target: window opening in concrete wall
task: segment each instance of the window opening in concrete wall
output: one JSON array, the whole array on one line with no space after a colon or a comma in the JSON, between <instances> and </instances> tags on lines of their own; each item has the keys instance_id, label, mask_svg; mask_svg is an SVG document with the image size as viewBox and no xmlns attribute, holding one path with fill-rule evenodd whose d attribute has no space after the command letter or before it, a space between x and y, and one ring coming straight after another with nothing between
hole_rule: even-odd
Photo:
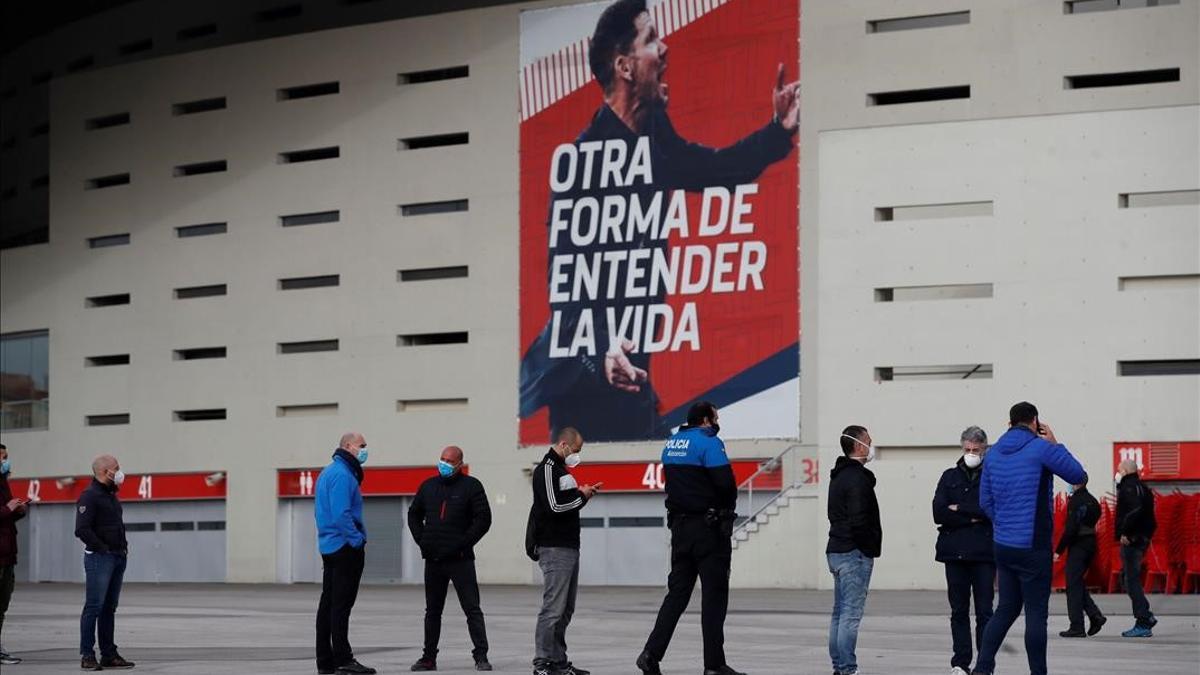
<instances>
[{"instance_id":1,"label":"window opening in concrete wall","mask_svg":"<svg viewBox=\"0 0 1200 675\"><path fill-rule=\"evenodd\" d=\"M327 287L335 287L340 285L340 275L335 274L331 275L320 275L303 277L283 278L278 280L278 290L296 290Z\"/></svg>"},{"instance_id":2,"label":"window opening in concrete wall","mask_svg":"<svg viewBox=\"0 0 1200 675\"><path fill-rule=\"evenodd\" d=\"M126 413L110 414L90 415L86 416L86 426L92 426L126 425L130 423L130 414Z\"/></svg>"},{"instance_id":3,"label":"window opening in concrete wall","mask_svg":"<svg viewBox=\"0 0 1200 675\"><path fill-rule=\"evenodd\" d=\"M1160 360L1126 360L1118 362L1118 375L1123 376L1151 376L1174 375L1200 375L1200 359L1162 359Z\"/></svg>"},{"instance_id":4,"label":"window opening in concrete wall","mask_svg":"<svg viewBox=\"0 0 1200 675\"><path fill-rule=\"evenodd\" d=\"M876 20L870 20L866 22L867 33L878 33L911 30L969 24L970 20L970 11L965 11L953 12Z\"/></svg>"},{"instance_id":5,"label":"window opening in concrete wall","mask_svg":"<svg viewBox=\"0 0 1200 675\"><path fill-rule=\"evenodd\" d=\"M118 51L119 55L126 56L151 50L153 47L153 40L149 38L140 40L124 44L118 47Z\"/></svg>"},{"instance_id":6,"label":"window opening in concrete wall","mask_svg":"<svg viewBox=\"0 0 1200 675\"><path fill-rule=\"evenodd\" d=\"M95 117L89 119L85 121L85 130L95 130L124 125L129 124L131 120L129 112L122 112L113 114Z\"/></svg>"},{"instance_id":7,"label":"window opening in concrete wall","mask_svg":"<svg viewBox=\"0 0 1200 675\"><path fill-rule=\"evenodd\" d=\"M225 97L215 97L178 103L172 105L172 114L175 116L181 116L225 109L227 106L227 101Z\"/></svg>"},{"instance_id":8,"label":"window opening in concrete wall","mask_svg":"<svg viewBox=\"0 0 1200 675\"><path fill-rule=\"evenodd\" d=\"M130 362L130 354L115 354L113 355L107 355L86 357L85 362L86 366L91 367L102 367L122 365L128 365Z\"/></svg>"},{"instance_id":9,"label":"window opening in concrete wall","mask_svg":"<svg viewBox=\"0 0 1200 675\"><path fill-rule=\"evenodd\" d=\"M327 147L283 152L278 155L278 161L283 164L298 163L331 159L340 157L340 146Z\"/></svg>"},{"instance_id":10,"label":"window opening in concrete wall","mask_svg":"<svg viewBox=\"0 0 1200 675\"><path fill-rule=\"evenodd\" d=\"M17 429L41 429L48 428L49 369L48 330L38 330L0 335L0 371L4 378L4 386L0 388L0 434Z\"/></svg>"},{"instance_id":11,"label":"window opening in concrete wall","mask_svg":"<svg viewBox=\"0 0 1200 675\"><path fill-rule=\"evenodd\" d=\"M339 339L325 339L323 340L315 340L278 343L277 348L278 353L285 354L339 351Z\"/></svg>"},{"instance_id":12,"label":"window opening in concrete wall","mask_svg":"<svg viewBox=\"0 0 1200 675\"><path fill-rule=\"evenodd\" d=\"M216 23L208 23L184 28L177 31L177 39L181 41L196 39L210 35L215 34L218 29Z\"/></svg>"},{"instance_id":13,"label":"window opening in concrete wall","mask_svg":"<svg viewBox=\"0 0 1200 675\"><path fill-rule=\"evenodd\" d=\"M1200 290L1200 274L1175 274L1167 275L1124 276L1118 279L1118 291L1165 290Z\"/></svg>"},{"instance_id":14,"label":"window opening in concrete wall","mask_svg":"<svg viewBox=\"0 0 1200 675\"><path fill-rule=\"evenodd\" d=\"M132 181L129 173L122 173L88 179L85 184L86 189L103 189L128 184Z\"/></svg>"},{"instance_id":15,"label":"window opening in concrete wall","mask_svg":"<svg viewBox=\"0 0 1200 675\"><path fill-rule=\"evenodd\" d=\"M176 299L188 299L208 297L223 296L227 295L227 284L212 284L199 286L176 288L174 294Z\"/></svg>"},{"instance_id":16,"label":"window opening in concrete wall","mask_svg":"<svg viewBox=\"0 0 1200 675\"><path fill-rule=\"evenodd\" d=\"M468 398L427 398L425 399L406 399L397 401L397 412L449 411L458 411L467 409L468 403Z\"/></svg>"},{"instance_id":17,"label":"window opening in concrete wall","mask_svg":"<svg viewBox=\"0 0 1200 675\"><path fill-rule=\"evenodd\" d=\"M284 405L277 406L276 417L294 417L309 416L334 415L338 413L339 404L335 402L331 403L304 404Z\"/></svg>"},{"instance_id":18,"label":"window opening in concrete wall","mask_svg":"<svg viewBox=\"0 0 1200 675\"><path fill-rule=\"evenodd\" d=\"M933 204L900 205L894 206L876 207L874 211L876 222L949 218L963 218L989 216L993 216L993 201L976 201L974 202L964 202Z\"/></svg>"},{"instance_id":19,"label":"window opening in concrete wall","mask_svg":"<svg viewBox=\"0 0 1200 675\"><path fill-rule=\"evenodd\" d=\"M1107 87L1128 86L1172 82L1178 82L1180 78L1180 68L1160 69L1077 75L1064 76L1064 89L1102 88Z\"/></svg>"},{"instance_id":20,"label":"window opening in concrete wall","mask_svg":"<svg viewBox=\"0 0 1200 675\"><path fill-rule=\"evenodd\" d=\"M1189 189L1187 190L1177 190L1123 193L1118 194L1118 208L1136 208L1166 206L1189 206L1200 205L1200 189Z\"/></svg>"},{"instance_id":21,"label":"window opening in concrete wall","mask_svg":"<svg viewBox=\"0 0 1200 675\"><path fill-rule=\"evenodd\" d=\"M177 227L176 230L177 237L182 238L208 236L219 234L225 234L228 230L228 225L224 222L213 222Z\"/></svg>"},{"instance_id":22,"label":"window opening in concrete wall","mask_svg":"<svg viewBox=\"0 0 1200 675\"><path fill-rule=\"evenodd\" d=\"M214 173L224 172L228 169L226 160L213 160L176 166L173 170L174 177L183 177Z\"/></svg>"},{"instance_id":23,"label":"window opening in concrete wall","mask_svg":"<svg viewBox=\"0 0 1200 675\"><path fill-rule=\"evenodd\" d=\"M398 74L398 85L416 84L469 77L469 65L451 67L403 73Z\"/></svg>"},{"instance_id":24,"label":"window opening in concrete wall","mask_svg":"<svg viewBox=\"0 0 1200 675\"><path fill-rule=\"evenodd\" d=\"M469 270L468 266L450 266L446 267L424 268L402 270L398 271L398 281L404 282L436 280L456 278L466 278L469 274Z\"/></svg>"},{"instance_id":25,"label":"window opening in concrete wall","mask_svg":"<svg viewBox=\"0 0 1200 675\"><path fill-rule=\"evenodd\" d=\"M340 84L337 80L329 82L319 83L277 89L277 100L281 101L308 98L338 94L340 91Z\"/></svg>"},{"instance_id":26,"label":"window opening in concrete wall","mask_svg":"<svg viewBox=\"0 0 1200 675\"><path fill-rule=\"evenodd\" d=\"M87 297L86 301L86 307L105 307L123 305L128 305L131 301L131 295L127 293L115 294Z\"/></svg>"},{"instance_id":27,"label":"window opening in concrete wall","mask_svg":"<svg viewBox=\"0 0 1200 675\"><path fill-rule=\"evenodd\" d=\"M300 4L289 4L266 9L255 13L255 20L262 23L277 21L300 16L303 12L303 6Z\"/></svg>"},{"instance_id":28,"label":"window opening in concrete wall","mask_svg":"<svg viewBox=\"0 0 1200 675\"><path fill-rule=\"evenodd\" d=\"M1065 0L1064 5L1064 14L1075 14L1123 9L1143 8L1173 5L1178 5L1181 0Z\"/></svg>"},{"instance_id":29,"label":"window opening in concrete wall","mask_svg":"<svg viewBox=\"0 0 1200 675\"><path fill-rule=\"evenodd\" d=\"M971 89L969 85L957 85L953 86L871 93L867 94L867 106L884 106L969 98Z\"/></svg>"},{"instance_id":30,"label":"window opening in concrete wall","mask_svg":"<svg viewBox=\"0 0 1200 675\"><path fill-rule=\"evenodd\" d=\"M468 332L464 331L452 332L409 334L399 335L397 339L397 346L422 346L456 344L464 344L468 343Z\"/></svg>"},{"instance_id":31,"label":"window opening in concrete wall","mask_svg":"<svg viewBox=\"0 0 1200 675\"><path fill-rule=\"evenodd\" d=\"M186 422L195 421L226 420L227 416L227 409L214 408L209 409L177 410L173 412L173 417L175 421L182 421Z\"/></svg>"},{"instance_id":32,"label":"window opening in concrete wall","mask_svg":"<svg viewBox=\"0 0 1200 675\"><path fill-rule=\"evenodd\" d=\"M227 354L227 348L222 345L217 347L212 347L190 348L174 350L174 360L189 360L212 359L226 358Z\"/></svg>"},{"instance_id":33,"label":"window opening in concrete wall","mask_svg":"<svg viewBox=\"0 0 1200 675\"><path fill-rule=\"evenodd\" d=\"M955 364L953 365L895 366L875 368L875 378L877 382L896 381L960 380L965 379L991 379L993 375L993 364Z\"/></svg>"},{"instance_id":34,"label":"window opening in concrete wall","mask_svg":"<svg viewBox=\"0 0 1200 675\"><path fill-rule=\"evenodd\" d=\"M101 248L126 245L130 244L131 236L127 233L110 235L92 237L87 240L90 249Z\"/></svg>"},{"instance_id":35,"label":"window opening in concrete wall","mask_svg":"<svg viewBox=\"0 0 1200 675\"><path fill-rule=\"evenodd\" d=\"M464 132L460 133L441 134L406 138L399 140L399 150L412 150L459 145L464 145L469 143L469 133Z\"/></svg>"},{"instance_id":36,"label":"window opening in concrete wall","mask_svg":"<svg viewBox=\"0 0 1200 675\"><path fill-rule=\"evenodd\" d=\"M938 300L976 299L993 297L993 284L957 284L874 288L875 302L898 302Z\"/></svg>"},{"instance_id":37,"label":"window opening in concrete wall","mask_svg":"<svg viewBox=\"0 0 1200 675\"><path fill-rule=\"evenodd\" d=\"M339 222L340 218L340 211L336 210L286 215L280 216L280 223L282 227L290 227Z\"/></svg>"},{"instance_id":38,"label":"window opening in concrete wall","mask_svg":"<svg viewBox=\"0 0 1200 675\"><path fill-rule=\"evenodd\" d=\"M400 205L400 212L402 216L416 216L467 211L469 207L469 200L465 199L452 200L406 204Z\"/></svg>"}]
</instances>

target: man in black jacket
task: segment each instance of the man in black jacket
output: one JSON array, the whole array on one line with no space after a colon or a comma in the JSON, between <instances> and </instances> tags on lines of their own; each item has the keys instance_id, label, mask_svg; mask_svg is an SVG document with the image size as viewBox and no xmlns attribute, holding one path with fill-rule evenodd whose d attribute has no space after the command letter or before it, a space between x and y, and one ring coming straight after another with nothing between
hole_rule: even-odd
<instances>
[{"instance_id":1,"label":"man in black jacket","mask_svg":"<svg viewBox=\"0 0 1200 675\"><path fill-rule=\"evenodd\" d=\"M1152 629L1157 622L1143 590L1141 577L1144 557L1157 526L1155 515L1154 494L1140 480L1137 463L1131 460L1124 460L1119 466L1120 480L1117 489L1117 506L1115 519L1114 536L1119 542L1125 585L1130 598L1136 622L1134 627L1122 633L1122 637L1152 637Z\"/></svg>"},{"instance_id":2,"label":"man in black jacket","mask_svg":"<svg viewBox=\"0 0 1200 675\"><path fill-rule=\"evenodd\" d=\"M978 426L971 426L961 433L960 442L963 453L954 466L946 470L939 480L933 501L933 515L939 531L936 546L936 560L944 564L947 584L953 647L951 675L967 675L974 660L970 616L971 599L974 598L976 619L974 647L981 645L984 630L992 615L996 569L994 561L992 525L979 506L979 488L983 457L987 447L987 434Z\"/></svg>"},{"instance_id":3,"label":"man in black jacket","mask_svg":"<svg viewBox=\"0 0 1200 675\"><path fill-rule=\"evenodd\" d=\"M114 641L115 611L118 605L128 553L128 548L122 509L117 493L125 477L116 458L110 455L100 455L92 463L93 481L77 500L75 536L82 541L85 547L83 562L86 576L86 598L81 617L81 670L128 669L135 665L120 656ZM98 638L101 660L96 660L95 647Z\"/></svg>"},{"instance_id":4,"label":"man in black jacket","mask_svg":"<svg viewBox=\"0 0 1200 675\"><path fill-rule=\"evenodd\" d=\"M463 451L455 445L443 449L438 464L438 475L422 483L408 511L409 530L421 550L425 563L425 582L426 604L424 623L424 650L422 656L412 667L413 672L437 670L436 659L448 584L452 582L467 620L468 629L474 648L472 653L477 671L493 670L487 658L488 646L474 559L473 547L489 530L492 518L488 499L480 480L462 473Z\"/></svg>"},{"instance_id":5,"label":"man in black jacket","mask_svg":"<svg viewBox=\"0 0 1200 675\"><path fill-rule=\"evenodd\" d=\"M834 579L834 600L828 649L836 675L852 675L857 673L856 647L859 628L862 619L874 561L881 553L882 531L879 508L875 493L876 477L864 465L875 458L875 448L866 427L851 425L844 429L839 440L843 455L838 458L831 472L827 509L830 528L826 552L828 564Z\"/></svg>"},{"instance_id":6,"label":"man in black jacket","mask_svg":"<svg viewBox=\"0 0 1200 675\"><path fill-rule=\"evenodd\" d=\"M537 618L535 634L535 656L533 660L533 675L588 675L588 671L576 667L568 660L565 635L574 611L578 584L580 545L580 525L579 512L596 493L600 485L579 485L567 469L578 465L584 441L578 430L568 426L557 433L556 442L533 471L532 482L533 499L526 541L532 545L531 557L536 559L543 576L543 604Z\"/></svg>"},{"instance_id":7,"label":"man in black jacket","mask_svg":"<svg viewBox=\"0 0 1200 675\"><path fill-rule=\"evenodd\" d=\"M17 531L15 523L27 514L27 505L21 498L14 498L9 487L8 478L11 468L6 446L0 443L0 636L2 636L4 619L14 589L15 579L15 566L17 562ZM0 640L0 665L16 665L22 663L21 659L6 653Z\"/></svg>"},{"instance_id":8,"label":"man in black jacket","mask_svg":"<svg viewBox=\"0 0 1200 675\"><path fill-rule=\"evenodd\" d=\"M1055 550L1055 559L1069 551L1066 567L1066 587L1068 614L1070 624L1067 630L1060 632L1060 636L1066 638L1086 637L1097 633L1107 620L1092 599L1086 587L1085 576L1097 551L1096 526L1101 514L1099 502L1088 492L1086 482L1072 486L1066 509L1066 520L1063 533ZM1088 615L1089 627L1085 633L1083 626L1083 614Z\"/></svg>"}]
</instances>

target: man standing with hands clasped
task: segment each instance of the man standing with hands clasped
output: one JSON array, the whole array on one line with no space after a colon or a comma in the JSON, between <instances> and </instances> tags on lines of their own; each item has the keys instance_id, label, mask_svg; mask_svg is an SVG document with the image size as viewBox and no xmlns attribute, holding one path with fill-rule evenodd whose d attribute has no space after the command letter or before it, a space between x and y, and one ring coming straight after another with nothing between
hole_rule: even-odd
<instances>
[{"instance_id":1,"label":"man standing with hands clasped","mask_svg":"<svg viewBox=\"0 0 1200 675\"><path fill-rule=\"evenodd\" d=\"M85 603L81 616L81 670L112 670L133 668L134 664L121 657L114 641L115 617L127 562L128 547L122 507L116 493L126 478L116 458L110 455L100 455L92 462L93 480L77 500L75 536L84 543ZM95 646L98 639L101 659L96 661Z\"/></svg>"},{"instance_id":2,"label":"man standing with hands clasped","mask_svg":"<svg viewBox=\"0 0 1200 675\"><path fill-rule=\"evenodd\" d=\"M1067 630L1060 632L1060 637L1073 638L1092 636L1099 632L1106 620L1087 590L1085 576L1097 551L1096 526L1101 514L1099 502L1088 492L1086 481L1069 488L1064 531L1055 550L1055 561L1065 552L1069 551L1066 567L1066 587L1068 614L1070 624ZM1083 628L1083 616L1085 611L1089 619L1089 629L1085 632Z\"/></svg>"}]
</instances>

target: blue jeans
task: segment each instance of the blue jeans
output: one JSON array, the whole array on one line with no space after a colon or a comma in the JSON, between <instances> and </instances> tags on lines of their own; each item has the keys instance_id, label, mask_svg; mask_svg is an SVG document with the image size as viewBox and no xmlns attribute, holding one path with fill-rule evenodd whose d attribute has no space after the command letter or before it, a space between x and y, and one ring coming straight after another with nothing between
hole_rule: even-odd
<instances>
[{"instance_id":1,"label":"blue jeans","mask_svg":"<svg viewBox=\"0 0 1200 675\"><path fill-rule=\"evenodd\" d=\"M857 549L846 553L826 553L830 570L834 578L834 604L831 618L829 648L833 668L836 673L853 673L857 671L856 648L859 627L863 616L874 559L866 556Z\"/></svg>"},{"instance_id":2,"label":"blue jeans","mask_svg":"<svg viewBox=\"0 0 1200 675\"><path fill-rule=\"evenodd\" d=\"M999 597L996 609L984 632L983 641L974 670L989 675L994 672L996 654L1012 625L1023 609L1025 614L1025 646L1031 675L1047 675L1047 660L1046 662L1048 605L1051 592L1052 554L1051 550L1018 549L996 544L995 549Z\"/></svg>"},{"instance_id":3,"label":"blue jeans","mask_svg":"<svg viewBox=\"0 0 1200 675\"><path fill-rule=\"evenodd\" d=\"M111 658L117 654L117 647L114 643L115 616L127 561L125 556L112 553L85 553L83 562L86 576L86 596L80 622L81 637L80 646L80 657L95 656L95 644L98 636L101 658Z\"/></svg>"}]
</instances>

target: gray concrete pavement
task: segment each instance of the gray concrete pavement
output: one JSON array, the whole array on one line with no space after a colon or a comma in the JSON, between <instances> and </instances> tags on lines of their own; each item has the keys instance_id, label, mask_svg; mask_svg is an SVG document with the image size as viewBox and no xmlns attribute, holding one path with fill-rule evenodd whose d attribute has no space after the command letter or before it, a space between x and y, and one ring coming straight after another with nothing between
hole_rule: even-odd
<instances>
[{"instance_id":1,"label":"gray concrete pavement","mask_svg":"<svg viewBox=\"0 0 1200 675\"><path fill-rule=\"evenodd\" d=\"M118 614L117 639L124 656L139 663L136 672L200 675L313 673L313 614L319 591L315 586L225 585L129 585L125 589ZM1124 596L1097 596L1098 603L1112 620L1098 637L1066 641L1055 634L1066 626L1064 598L1058 594L1052 599L1049 652L1051 673L1089 675L1200 674L1200 596L1150 596L1161 621L1152 640L1126 640L1118 634L1132 623ZM825 643L831 594L812 591L734 591L726 630L730 663L754 675L814 675L830 673ZM863 674L943 674L949 671L949 636L944 594L936 592L875 592L871 593L859 643L859 658ZM568 638L573 661L599 675L638 673L632 664L652 624L662 592L658 588L584 588ZM18 585L4 629L4 646L26 660L21 666L4 666L4 675L31 675L77 672L78 617L83 595L81 586L61 584ZM365 586L354 613L351 638L360 659L384 673L404 673L421 652L423 595L420 587ZM529 673L534 616L539 602L539 590L531 587L485 587L482 596L488 624L492 661L498 672ZM668 675L702 672L698 595L679 626L663 668ZM462 614L451 596L447 609L439 665L444 672L471 672L470 647ZM1028 673L1022 646L1022 623L1019 619L999 660L998 673Z\"/></svg>"}]
</instances>

